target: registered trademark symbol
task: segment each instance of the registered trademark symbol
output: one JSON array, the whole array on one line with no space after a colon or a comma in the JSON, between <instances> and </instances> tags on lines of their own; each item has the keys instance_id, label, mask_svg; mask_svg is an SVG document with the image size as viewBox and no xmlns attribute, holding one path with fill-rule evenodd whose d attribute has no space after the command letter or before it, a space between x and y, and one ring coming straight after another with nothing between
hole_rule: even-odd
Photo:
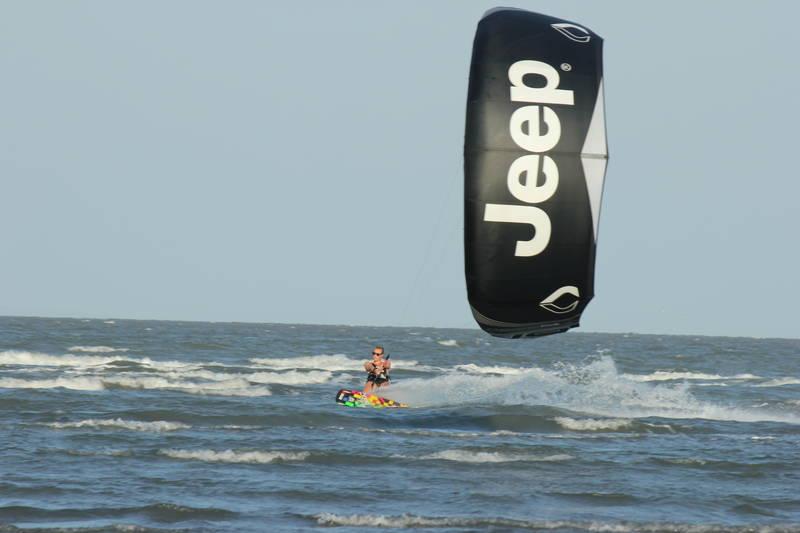
<instances>
[{"instance_id":1,"label":"registered trademark symbol","mask_svg":"<svg viewBox=\"0 0 800 533\"><path fill-rule=\"evenodd\" d=\"M568 63L563 63L559 66L562 70L563 71L568 72L572 70L572 66Z\"/></svg>"}]
</instances>

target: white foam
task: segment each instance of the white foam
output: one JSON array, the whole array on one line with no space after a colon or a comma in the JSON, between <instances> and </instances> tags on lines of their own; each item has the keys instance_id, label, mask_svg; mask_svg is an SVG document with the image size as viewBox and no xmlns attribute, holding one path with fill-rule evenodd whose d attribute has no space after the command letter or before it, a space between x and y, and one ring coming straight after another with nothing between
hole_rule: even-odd
<instances>
[{"instance_id":1,"label":"white foam","mask_svg":"<svg viewBox=\"0 0 800 533\"><path fill-rule=\"evenodd\" d=\"M292 385L304 385L326 383L330 381L333 375L330 371L297 371L238 373L216 372L205 370L180 370L159 373L159 375L168 379L181 380L189 378L218 382L242 379L252 383Z\"/></svg>"},{"instance_id":2,"label":"white foam","mask_svg":"<svg viewBox=\"0 0 800 533\"><path fill-rule=\"evenodd\" d=\"M751 374L740 374L732 376L727 376L697 372L679 371L657 371L647 375L629 374L622 374L622 376L632 380L645 382L650 381L696 380L708 381L729 380L746 380L763 379L758 376Z\"/></svg>"},{"instance_id":3,"label":"white foam","mask_svg":"<svg viewBox=\"0 0 800 533\"><path fill-rule=\"evenodd\" d=\"M136 377L118 377L104 378L103 382L106 387L113 386L124 388L141 389L158 389L178 391L194 394L228 396L252 397L267 396L271 395L271 391L266 387L260 387L252 386L245 378L235 378L222 381L198 383L193 382L167 379L156 376L140 376Z\"/></svg>"},{"instance_id":4,"label":"white foam","mask_svg":"<svg viewBox=\"0 0 800 533\"><path fill-rule=\"evenodd\" d=\"M58 429L81 428L113 428L144 432L160 432L173 431L190 428L190 426L182 423L162 421L153 421L149 422L125 420L117 418L115 419L91 419L74 422L58 423L51 423L46 425Z\"/></svg>"},{"instance_id":5,"label":"white foam","mask_svg":"<svg viewBox=\"0 0 800 533\"><path fill-rule=\"evenodd\" d=\"M662 533L666 531L678 531L690 533L729 533L736 532L745 533L757 531L761 533L793 533L800 532L800 526L779 524L754 527L750 525L728 525L663 522L615 522L595 520L591 521L565 520L523 520L500 517L461 516L429 517L406 514L397 516L381 515L338 515L331 513L320 513L312 516L320 526L345 526L363 528L386 528L415 530L436 528L453 529L514 531L519 530L548 531L584 531L596 533Z\"/></svg>"},{"instance_id":6,"label":"white foam","mask_svg":"<svg viewBox=\"0 0 800 533\"><path fill-rule=\"evenodd\" d=\"M575 419L567 417L556 417L555 421L564 428L577 431L588 431L617 430L625 428L629 428L632 424L632 420L626 419Z\"/></svg>"},{"instance_id":7,"label":"white foam","mask_svg":"<svg viewBox=\"0 0 800 533\"><path fill-rule=\"evenodd\" d=\"M361 359L354 359L342 354L327 355L304 356L285 358L251 358L250 362L256 365L277 370L301 370L306 369L332 372L337 371L363 371L367 358ZM418 361L405 359L392 360L392 366L393 370L420 367Z\"/></svg>"},{"instance_id":8,"label":"white foam","mask_svg":"<svg viewBox=\"0 0 800 533\"><path fill-rule=\"evenodd\" d=\"M618 372L611 356L601 356L581 365L561 364L550 370L532 368L518 374L502 375L474 375L459 373L447 374L433 379L411 378L392 385L392 399L410 404L415 407L431 407L469 404L551 406L589 415L613 418L635 418L658 417L676 419L707 419L744 422L767 421L800 424L800 416L774 410L716 404L699 400L692 395L687 383L651 383L632 380Z\"/></svg>"},{"instance_id":9,"label":"white foam","mask_svg":"<svg viewBox=\"0 0 800 533\"><path fill-rule=\"evenodd\" d=\"M328 371L312 371L304 372L292 370L291 371L278 373L274 372L259 372L245 375L246 379L251 382L270 384L293 385L300 385L319 384L329 382L334 374Z\"/></svg>"},{"instance_id":10,"label":"white foam","mask_svg":"<svg viewBox=\"0 0 800 533\"><path fill-rule=\"evenodd\" d=\"M403 429L361 428L361 431L372 433L384 433L402 435L437 437L458 438L468 438L472 439L478 437L490 434L488 433L469 432L463 431L439 430L411 429ZM346 428L340 428L344 430Z\"/></svg>"},{"instance_id":11,"label":"white foam","mask_svg":"<svg viewBox=\"0 0 800 533\"><path fill-rule=\"evenodd\" d=\"M456 365L454 368L459 371L476 374L487 374L510 375L515 375L530 371L530 369L518 368L499 366L481 366L470 363L471 364Z\"/></svg>"},{"instance_id":12,"label":"white foam","mask_svg":"<svg viewBox=\"0 0 800 533\"><path fill-rule=\"evenodd\" d=\"M109 324L113 324L117 323L113 320L107 320L102 323Z\"/></svg>"},{"instance_id":13,"label":"white foam","mask_svg":"<svg viewBox=\"0 0 800 533\"><path fill-rule=\"evenodd\" d=\"M508 531L522 529L539 531L546 530L573 530L592 531L612 533L627 533L635 531L643 531L635 524L631 526L596 522L559 521L551 520L532 521L509 519L498 517L428 517L406 514L398 516L378 515L338 515L330 513L320 513L313 516L319 525L326 526L344 526L355 527L405 529L413 530L434 528L480 530L497 530ZM693 528L692 533L706 533L703 531L697 531Z\"/></svg>"},{"instance_id":14,"label":"white foam","mask_svg":"<svg viewBox=\"0 0 800 533\"><path fill-rule=\"evenodd\" d=\"M113 362L124 360L124 357L114 356L103 357L97 356L65 355L58 356L37 352L19 351L12 350L0 352L0 365L52 366L60 366L83 367L103 365Z\"/></svg>"},{"instance_id":15,"label":"white foam","mask_svg":"<svg viewBox=\"0 0 800 533\"><path fill-rule=\"evenodd\" d=\"M19 351L12 350L0 352L0 365L48 366L53 367L70 367L79 368L98 367L112 363L125 362L133 363L158 370L184 370L201 368L199 364L176 361L161 361L148 358L133 358L122 356L72 355L74 354L54 355L37 352ZM120 349L116 351L123 351L127 349ZM95 352L100 354L100 349Z\"/></svg>"},{"instance_id":16,"label":"white foam","mask_svg":"<svg viewBox=\"0 0 800 533\"><path fill-rule=\"evenodd\" d=\"M758 385L758 386L763 387L778 387L788 385L795 385L800 384L800 379L793 377L783 377L779 378L773 379Z\"/></svg>"},{"instance_id":17,"label":"white foam","mask_svg":"<svg viewBox=\"0 0 800 533\"><path fill-rule=\"evenodd\" d=\"M132 358L124 359L123 360L135 363L158 370L180 370L182 371L201 368L201 365L196 363L189 363L181 361L167 360L154 360L148 357L139 359ZM216 366L226 366L226 365L219 363L210 363Z\"/></svg>"},{"instance_id":18,"label":"white foam","mask_svg":"<svg viewBox=\"0 0 800 533\"><path fill-rule=\"evenodd\" d=\"M277 461L303 461L309 456L309 452L263 451L237 451L231 450L217 451L205 449L197 450L162 449L158 453L172 458L204 461L209 462L240 463L263 464L271 463Z\"/></svg>"},{"instance_id":19,"label":"white foam","mask_svg":"<svg viewBox=\"0 0 800 533\"><path fill-rule=\"evenodd\" d=\"M459 346L458 342L454 339L449 339L447 340L439 340L436 342L440 345L450 347L455 347Z\"/></svg>"},{"instance_id":20,"label":"white foam","mask_svg":"<svg viewBox=\"0 0 800 533\"><path fill-rule=\"evenodd\" d=\"M43 379L27 380L15 378L0 378L0 388L19 389L43 389L62 388L74 390L93 391L105 390L109 388L150 389L170 390L194 394L228 396L242 396L249 397L268 396L272 393L267 387L251 385L246 379L230 379L223 381L207 383L197 383L185 381L167 379L155 376L126 376L104 377L78 376L74 377L58 377L51 379Z\"/></svg>"},{"instance_id":21,"label":"white foam","mask_svg":"<svg viewBox=\"0 0 800 533\"><path fill-rule=\"evenodd\" d=\"M67 450L66 453L70 455L79 456L103 456L124 457L133 455L131 451L127 449L105 449L101 450Z\"/></svg>"},{"instance_id":22,"label":"white foam","mask_svg":"<svg viewBox=\"0 0 800 533\"><path fill-rule=\"evenodd\" d=\"M329 371L358 371L363 370L363 361L350 358L343 354L336 354L334 355L320 355L285 358L253 358L249 361L256 365L278 370L303 369L309 369Z\"/></svg>"},{"instance_id":23,"label":"white foam","mask_svg":"<svg viewBox=\"0 0 800 533\"><path fill-rule=\"evenodd\" d=\"M72 390L93 391L103 390L104 386L101 380L97 378L85 377L72 377L70 378L62 377L51 379L26 380L15 378L4 378L0 379L0 388L15 389L42 389L63 388Z\"/></svg>"},{"instance_id":24,"label":"white foam","mask_svg":"<svg viewBox=\"0 0 800 533\"><path fill-rule=\"evenodd\" d=\"M124 352L130 351L128 348L115 348L107 346L75 346L68 348L68 351L73 352L101 353Z\"/></svg>"},{"instance_id":25,"label":"white foam","mask_svg":"<svg viewBox=\"0 0 800 533\"><path fill-rule=\"evenodd\" d=\"M539 455L492 452L473 451L460 449L451 449L449 450L444 450L427 455L420 456L419 459L428 460L442 460L467 463L494 463L517 462L543 462L564 461L574 459L571 455L563 454Z\"/></svg>"}]
</instances>

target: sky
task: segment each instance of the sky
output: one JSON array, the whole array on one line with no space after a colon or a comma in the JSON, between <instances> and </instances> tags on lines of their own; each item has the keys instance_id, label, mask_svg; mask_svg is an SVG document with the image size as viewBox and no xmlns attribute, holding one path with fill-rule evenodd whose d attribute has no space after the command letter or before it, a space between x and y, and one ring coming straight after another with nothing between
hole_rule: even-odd
<instances>
[{"instance_id":1,"label":"sky","mask_svg":"<svg viewBox=\"0 0 800 533\"><path fill-rule=\"evenodd\" d=\"M0 3L0 315L462 327L475 327L466 298L463 268L463 142L467 82L473 34L482 14L496 3L483 1L309 1L36 2L8 0ZM800 299L799 179L797 162L800 80L798 65L800 4L775 0L734 4L721 1L519 1L508 5L563 18L590 28L604 38L606 115L610 161L606 178L597 255L595 297L583 316L580 331L800 338L796 304Z\"/></svg>"}]
</instances>

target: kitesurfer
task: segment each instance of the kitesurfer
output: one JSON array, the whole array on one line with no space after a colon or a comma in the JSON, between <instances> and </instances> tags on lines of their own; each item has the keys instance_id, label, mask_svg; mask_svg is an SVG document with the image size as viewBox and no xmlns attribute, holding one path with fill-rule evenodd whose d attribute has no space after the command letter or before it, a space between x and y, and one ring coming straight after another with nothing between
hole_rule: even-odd
<instances>
[{"instance_id":1,"label":"kitesurfer","mask_svg":"<svg viewBox=\"0 0 800 533\"><path fill-rule=\"evenodd\" d=\"M372 352L372 360L365 362L364 367L368 373L364 389L365 394L371 393L378 388L384 387L388 385L390 378L388 373L391 367L391 363L388 359L384 359L384 355L385 351L383 346L377 345Z\"/></svg>"}]
</instances>

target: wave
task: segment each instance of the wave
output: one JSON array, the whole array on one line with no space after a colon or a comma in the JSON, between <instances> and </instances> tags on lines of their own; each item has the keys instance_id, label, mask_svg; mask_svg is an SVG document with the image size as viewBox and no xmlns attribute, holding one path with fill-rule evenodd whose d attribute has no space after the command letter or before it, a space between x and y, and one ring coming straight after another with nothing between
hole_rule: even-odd
<instances>
[{"instance_id":1,"label":"wave","mask_svg":"<svg viewBox=\"0 0 800 533\"><path fill-rule=\"evenodd\" d=\"M24 521L33 520L38 521L44 518L51 520L73 520L107 518L120 518L128 516L137 517L144 516L152 520L162 522L173 522L187 520L204 520L227 519L234 517L238 514L230 510L215 508L197 508L169 503L156 503L148 505L131 507L54 508L46 508L18 505L9 505L0 507L0 521ZM138 528L123 529L121 530L138 531Z\"/></svg>"},{"instance_id":2,"label":"wave","mask_svg":"<svg viewBox=\"0 0 800 533\"><path fill-rule=\"evenodd\" d=\"M113 362L125 360L125 357L114 356L106 357L94 356L66 355L56 356L38 352L33 352L12 350L0 352L0 365L49 366L60 366L83 367L105 365Z\"/></svg>"},{"instance_id":3,"label":"wave","mask_svg":"<svg viewBox=\"0 0 800 533\"><path fill-rule=\"evenodd\" d=\"M68 455L82 457L128 457L133 456L133 452L129 449L102 448L103 449L76 449L60 450Z\"/></svg>"},{"instance_id":4,"label":"wave","mask_svg":"<svg viewBox=\"0 0 800 533\"><path fill-rule=\"evenodd\" d=\"M36 352L10 350L0 352L0 365L40 366L55 367L67 367L80 368L99 367L122 363L130 363L158 370L188 370L201 368L200 364L177 361L170 361L154 360L148 357L142 358L134 358L119 356L71 355L73 354L58 355Z\"/></svg>"},{"instance_id":5,"label":"wave","mask_svg":"<svg viewBox=\"0 0 800 533\"><path fill-rule=\"evenodd\" d=\"M759 376L751 374L740 374L732 376L724 376L716 374L710 374L698 372L682 371L657 371L650 374L643 375L635 374L622 374L622 376L635 381L662 381L685 380L700 380L707 381L730 380L753 380L764 379Z\"/></svg>"},{"instance_id":6,"label":"wave","mask_svg":"<svg viewBox=\"0 0 800 533\"><path fill-rule=\"evenodd\" d=\"M459 346L458 342L454 339L449 339L447 340L439 340L435 342L440 345L450 347L457 347Z\"/></svg>"},{"instance_id":7,"label":"wave","mask_svg":"<svg viewBox=\"0 0 800 533\"><path fill-rule=\"evenodd\" d=\"M125 429L134 431L149 432L158 432L173 431L190 428L191 426L181 423L162 421L153 421L149 422L125 420L117 418L115 419L91 419L74 422L59 422L46 424L47 426L59 429L82 428L108 428Z\"/></svg>"},{"instance_id":8,"label":"wave","mask_svg":"<svg viewBox=\"0 0 800 533\"><path fill-rule=\"evenodd\" d=\"M560 425L566 429L578 431L595 431L610 430L612 431L629 428L632 426L633 421L629 419L583 419L579 420L567 417L556 417L555 421Z\"/></svg>"},{"instance_id":9,"label":"wave","mask_svg":"<svg viewBox=\"0 0 800 533\"><path fill-rule=\"evenodd\" d=\"M284 358L254 358L248 359L252 364L276 370L292 370L311 369L331 372L340 371L351 371L362 372L364 363L368 358L354 359L343 354L303 356ZM405 359L393 360L391 365L394 370L420 369L429 368L420 365L418 361Z\"/></svg>"},{"instance_id":10,"label":"wave","mask_svg":"<svg viewBox=\"0 0 800 533\"><path fill-rule=\"evenodd\" d=\"M74 346L67 349L72 352L102 353L121 352L126 352L130 350L127 348L116 348L105 346Z\"/></svg>"},{"instance_id":11,"label":"wave","mask_svg":"<svg viewBox=\"0 0 800 533\"><path fill-rule=\"evenodd\" d=\"M656 417L674 419L707 419L725 421L748 422L767 421L800 424L800 415L755 408L721 405L699 400L692 395L686 383L646 383L629 379L617 371L614 361L610 356L601 356L579 365L562 363L549 370L532 368L518 374L500 375L483 375L447 374L434 379L418 378L407 379L392 386L391 397L395 400L408 403L414 407L436 407L472 405L527 406L548 406L594 416L613 418L641 418Z\"/></svg>"},{"instance_id":12,"label":"wave","mask_svg":"<svg viewBox=\"0 0 800 533\"><path fill-rule=\"evenodd\" d=\"M331 371L361 371L363 368L363 361L350 358L343 354L336 354L334 355L325 355L303 356L288 358L251 358L250 362L256 365L274 369L284 370L295 369L309 369Z\"/></svg>"},{"instance_id":13,"label":"wave","mask_svg":"<svg viewBox=\"0 0 800 533\"><path fill-rule=\"evenodd\" d=\"M324 371L302 371L268 372L238 373L216 372L205 370L183 370L177 371L162 372L159 376L167 379L182 380L192 378L216 382L223 382L233 380L245 380L251 383L287 385L293 386L302 385L320 384L329 382L333 376L332 372Z\"/></svg>"},{"instance_id":14,"label":"wave","mask_svg":"<svg viewBox=\"0 0 800 533\"><path fill-rule=\"evenodd\" d=\"M575 458L567 454L536 455L530 454L520 454L496 452L475 451L460 449L452 449L450 450L444 450L431 454L418 457L423 460L442 460L466 463L495 463L518 462L550 462L565 461Z\"/></svg>"},{"instance_id":15,"label":"wave","mask_svg":"<svg viewBox=\"0 0 800 533\"><path fill-rule=\"evenodd\" d=\"M788 385L796 385L800 384L800 379L795 377L785 377L781 378L777 378L763 383L756 386L763 387L778 387Z\"/></svg>"},{"instance_id":16,"label":"wave","mask_svg":"<svg viewBox=\"0 0 800 533\"><path fill-rule=\"evenodd\" d=\"M178 381L152 376L128 377L58 377L50 379L27 380L16 378L0 378L0 388L19 389L49 389L60 388L84 391L99 391L113 389L165 390L204 395L237 396L248 397L268 396L272 393L267 387L251 385L246 379L241 378L209 383L196 383L185 381Z\"/></svg>"},{"instance_id":17,"label":"wave","mask_svg":"<svg viewBox=\"0 0 800 533\"><path fill-rule=\"evenodd\" d=\"M563 531L631 533L750 533L756 530L760 533L800 533L800 524L786 524L758 525L756 529L751 525L707 524L664 522L550 520L525 520L500 517L463 517L459 516L439 517L430 517L406 514L400 515L339 515L331 513L320 513L312 515L299 515L312 520L322 526L391 528L406 529L435 528L463 528L485 530L498 528L504 530Z\"/></svg>"},{"instance_id":18,"label":"wave","mask_svg":"<svg viewBox=\"0 0 800 533\"><path fill-rule=\"evenodd\" d=\"M231 450L217 451L205 449L199 450L161 449L158 454L177 459L196 460L207 462L240 463L265 464L276 462L304 461L310 454L307 452L298 452L276 451L265 452L261 451L237 451Z\"/></svg>"},{"instance_id":19,"label":"wave","mask_svg":"<svg viewBox=\"0 0 800 533\"><path fill-rule=\"evenodd\" d=\"M53 379L27 380L16 378L0 378L0 388L13 389L44 389L61 388L73 390L90 391L98 391L106 389L101 380L97 378L87 377L58 377Z\"/></svg>"},{"instance_id":20,"label":"wave","mask_svg":"<svg viewBox=\"0 0 800 533\"><path fill-rule=\"evenodd\" d=\"M159 389L191 393L193 394L248 397L271 396L271 391L267 387L251 385L247 379L241 378L235 378L214 382L197 383L185 381L176 381L158 377L150 377L145 376L139 377L103 378L102 383L107 388L140 389Z\"/></svg>"},{"instance_id":21,"label":"wave","mask_svg":"<svg viewBox=\"0 0 800 533\"><path fill-rule=\"evenodd\" d=\"M395 428L391 429L375 428L360 428L360 431L374 433L380 433L415 436L432 437L459 438L466 438L471 439L490 436L493 437L517 436L521 433L505 430L499 430L488 432L481 432L439 429L409 429Z\"/></svg>"},{"instance_id":22,"label":"wave","mask_svg":"<svg viewBox=\"0 0 800 533\"><path fill-rule=\"evenodd\" d=\"M530 371L530 369L498 366L481 366L470 363L471 364L456 365L454 368L459 371L476 374L488 374L511 375L515 375L524 373Z\"/></svg>"},{"instance_id":23,"label":"wave","mask_svg":"<svg viewBox=\"0 0 800 533\"><path fill-rule=\"evenodd\" d=\"M288 385L305 385L326 383L330 381L333 375L330 371L314 371L302 372L291 370L291 371L279 373L269 372L259 372L243 375L248 381L258 383Z\"/></svg>"},{"instance_id":24,"label":"wave","mask_svg":"<svg viewBox=\"0 0 800 533\"><path fill-rule=\"evenodd\" d=\"M718 471L724 472L728 475L737 475L751 477L760 477L772 473L784 471L788 468L792 468L793 462L769 461L758 462L756 461L737 461L712 458L694 457L677 458L661 457L653 457L648 460L656 464L666 466L673 466L691 469Z\"/></svg>"}]
</instances>

